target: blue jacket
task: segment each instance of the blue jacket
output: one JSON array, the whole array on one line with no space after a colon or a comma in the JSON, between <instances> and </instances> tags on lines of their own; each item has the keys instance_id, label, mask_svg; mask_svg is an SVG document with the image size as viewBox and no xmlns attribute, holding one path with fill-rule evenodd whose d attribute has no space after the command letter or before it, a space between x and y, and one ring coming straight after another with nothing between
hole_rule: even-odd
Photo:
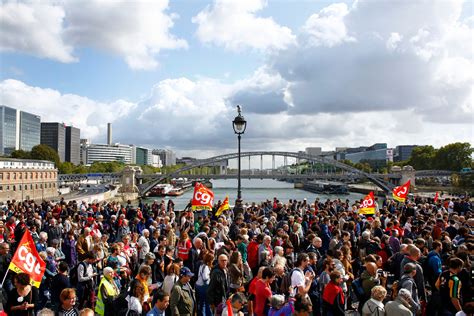
<instances>
[{"instance_id":1,"label":"blue jacket","mask_svg":"<svg viewBox=\"0 0 474 316\"><path fill-rule=\"evenodd\" d=\"M428 259L428 265L433 273L436 275L434 276L439 276L442 272L442 263L441 258L439 254L433 250L428 254L427 261Z\"/></svg>"}]
</instances>

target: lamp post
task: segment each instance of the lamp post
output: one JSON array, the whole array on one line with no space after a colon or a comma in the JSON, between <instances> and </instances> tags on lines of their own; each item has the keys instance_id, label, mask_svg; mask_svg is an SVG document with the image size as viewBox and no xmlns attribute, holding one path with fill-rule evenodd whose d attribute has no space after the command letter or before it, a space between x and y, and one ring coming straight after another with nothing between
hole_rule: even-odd
<instances>
[{"instance_id":1,"label":"lamp post","mask_svg":"<svg viewBox=\"0 0 474 316\"><path fill-rule=\"evenodd\" d=\"M233 121L233 125L234 133L238 135L238 185L237 198L236 203L234 209L234 216L238 215L238 214L243 212L242 206L241 185L241 136L245 131L247 123L244 118L241 114L241 106L237 105L238 114Z\"/></svg>"}]
</instances>

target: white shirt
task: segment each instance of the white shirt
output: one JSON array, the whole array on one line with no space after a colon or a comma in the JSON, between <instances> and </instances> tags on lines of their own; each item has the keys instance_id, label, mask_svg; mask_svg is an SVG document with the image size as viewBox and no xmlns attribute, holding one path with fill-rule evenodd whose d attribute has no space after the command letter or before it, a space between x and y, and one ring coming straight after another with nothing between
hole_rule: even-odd
<instances>
[{"instance_id":1,"label":"white shirt","mask_svg":"<svg viewBox=\"0 0 474 316\"><path fill-rule=\"evenodd\" d=\"M203 264L201 264L201 266L199 268L198 275L198 279L196 283L196 285L201 286L206 285L204 284L208 285L210 280L210 269L207 265Z\"/></svg>"},{"instance_id":2,"label":"white shirt","mask_svg":"<svg viewBox=\"0 0 474 316\"><path fill-rule=\"evenodd\" d=\"M145 259L146 254L149 252L150 252L150 246L148 241L146 237L145 236L141 236L138 241L137 243L140 248L139 257L141 259Z\"/></svg>"},{"instance_id":3,"label":"white shirt","mask_svg":"<svg viewBox=\"0 0 474 316\"><path fill-rule=\"evenodd\" d=\"M128 308L129 310L133 310L139 313L140 315L142 312L142 305L139 300L138 298L131 296L127 296L126 299L128 302ZM127 310L127 314L128 316L128 312Z\"/></svg>"},{"instance_id":4,"label":"white shirt","mask_svg":"<svg viewBox=\"0 0 474 316\"><path fill-rule=\"evenodd\" d=\"M303 286L304 288L305 284L305 281L306 279L303 272L298 268L292 273L291 278L291 290L290 294L293 298L298 292L298 287Z\"/></svg>"},{"instance_id":5,"label":"white shirt","mask_svg":"<svg viewBox=\"0 0 474 316\"><path fill-rule=\"evenodd\" d=\"M172 294L171 293L171 291L174 285L178 280L179 279L177 275L167 275L164 279L162 288L164 292L168 295Z\"/></svg>"}]
</instances>

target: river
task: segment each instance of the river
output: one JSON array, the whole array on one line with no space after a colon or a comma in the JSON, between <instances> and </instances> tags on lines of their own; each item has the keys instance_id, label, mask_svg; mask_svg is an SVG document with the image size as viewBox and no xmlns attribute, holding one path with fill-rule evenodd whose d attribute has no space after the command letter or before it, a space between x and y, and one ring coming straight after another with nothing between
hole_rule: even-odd
<instances>
[{"instance_id":1,"label":"river","mask_svg":"<svg viewBox=\"0 0 474 316\"><path fill-rule=\"evenodd\" d=\"M326 195L313 193L299 189L295 189L292 183L282 182L270 179L256 180L242 179L241 183L242 189L242 198L245 203L257 202L258 203L268 199L272 201L274 196L285 204L290 199L303 200L305 197L309 202L313 202L318 197L323 200L330 199L349 199L351 202L363 198L364 194L352 193L345 195ZM237 192L237 179L229 179L227 180L212 180L214 196L215 202L222 200L229 195L229 202L232 206L236 200ZM155 200L165 199L166 203L169 198L174 201L176 210L182 210L189 202L192 198L193 190L189 190L179 197L168 197L164 198L158 197L145 199L144 202L152 203Z\"/></svg>"}]
</instances>

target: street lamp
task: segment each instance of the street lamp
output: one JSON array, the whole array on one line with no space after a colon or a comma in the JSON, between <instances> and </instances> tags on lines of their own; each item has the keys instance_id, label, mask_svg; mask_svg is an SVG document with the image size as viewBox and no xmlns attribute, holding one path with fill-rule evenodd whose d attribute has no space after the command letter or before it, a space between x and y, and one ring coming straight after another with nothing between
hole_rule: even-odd
<instances>
[{"instance_id":1,"label":"street lamp","mask_svg":"<svg viewBox=\"0 0 474 316\"><path fill-rule=\"evenodd\" d=\"M234 216L239 213L243 212L242 206L241 185L241 144L240 146L241 140L241 135L244 134L246 127L246 122L244 118L241 114L241 106L237 105L238 114L233 121L233 125L234 133L238 135L238 185L237 198L236 203L234 209Z\"/></svg>"}]
</instances>

